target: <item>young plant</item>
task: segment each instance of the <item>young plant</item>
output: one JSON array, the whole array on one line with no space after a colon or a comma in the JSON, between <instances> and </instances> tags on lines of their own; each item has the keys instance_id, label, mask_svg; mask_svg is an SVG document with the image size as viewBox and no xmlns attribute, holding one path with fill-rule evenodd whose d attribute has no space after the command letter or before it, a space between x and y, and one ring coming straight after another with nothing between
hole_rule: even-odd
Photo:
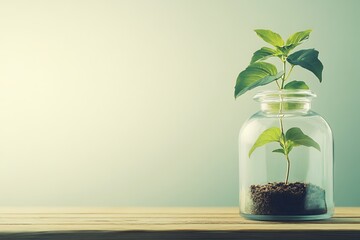
<instances>
[{"instance_id":1,"label":"young plant","mask_svg":"<svg viewBox=\"0 0 360 240\"><path fill-rule=\"evenodd\" d=\"M274 47L273 48L263 47L255 52L252 57L250 64L245 70L240 73L237 79L235 89L235 98L256 87L262 86L270 83L275 82L279 90L288 89L310 89L304 81L289 81L289 77L294 67L299 66L310 71L317 77L321 83L322 77L323 66L318 57L319 52L314 49L304 49L291 53L295 48L309 38L311 30L297 32L289 37L285 42L280 35L270 30L258 29L255 31L259 37ZM306 134L298 127L292 127L285 132L283 125L283 103L280 101L279 110L279 127L271 127L262 132L253 145L249 152L249 158L255 149L269 143L274 142L279 143L280 147L272 152L283 154L287 163L287 167L285 179L285 184L289 183L290 161L289 154L294 147L303 146L312 147L320 151L320 147L318 143ZM282 65L282 70L278 71L275 65L264 61L271 57L279 58ZM289 63L290 69L287 71Z\"/></svg>"}]
</instances>

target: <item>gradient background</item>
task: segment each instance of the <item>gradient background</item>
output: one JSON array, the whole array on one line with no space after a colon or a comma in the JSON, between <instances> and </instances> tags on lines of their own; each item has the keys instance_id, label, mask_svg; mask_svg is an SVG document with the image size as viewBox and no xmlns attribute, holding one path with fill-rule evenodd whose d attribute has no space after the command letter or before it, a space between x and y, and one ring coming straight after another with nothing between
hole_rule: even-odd
<instances>
[{"instance_id":1,"label":"gradient background","mask_svg":"<svg viewBox=\"0 0 360 240\"><path fill-rule=\"evenodd\" d=\"M0 1L0 206L236 206L238 202L238 157L237 142L238 132L243 122L258 109L258 104L251 99L256 90L234 101L233 90L238 73L247 66L253 52L265 44L252 31L257 28L269 28L286 37L294 32L310 28L314 30L304 48L314 47L320 51L320 58L325 66L322 85L311 74L296 68L292 76L306 81L318 95L312 107L332 125L335 141L335 203L340 206L360 205L359 112L359 86L360 1L320 1L308 0L304 1L156 0L100 1L70 0L52 1L42 0L24 1Z\"/></svg>"}]
</instances>

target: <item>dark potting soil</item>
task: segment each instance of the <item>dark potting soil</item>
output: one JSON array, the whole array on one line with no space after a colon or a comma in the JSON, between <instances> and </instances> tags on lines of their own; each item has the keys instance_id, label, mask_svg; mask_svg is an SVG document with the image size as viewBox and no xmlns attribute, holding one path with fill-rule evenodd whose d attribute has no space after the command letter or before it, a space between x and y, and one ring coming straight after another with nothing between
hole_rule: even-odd
<instances>
[{"instance_id":1,"label":"dark potting soil","mask_svg":"<svg viewBox=\"0 0 360 240\"><path fill-rule=\"evenodd\" d=\"M251 212L252 214L263 215L312 215L323 214L327 212L325 197L325 190L315 185L306 183L297 182L285 184L284 182L275 182L262 185L251 185L250 190L250 196L252 201Z\"/></svg>"}]
</instances>

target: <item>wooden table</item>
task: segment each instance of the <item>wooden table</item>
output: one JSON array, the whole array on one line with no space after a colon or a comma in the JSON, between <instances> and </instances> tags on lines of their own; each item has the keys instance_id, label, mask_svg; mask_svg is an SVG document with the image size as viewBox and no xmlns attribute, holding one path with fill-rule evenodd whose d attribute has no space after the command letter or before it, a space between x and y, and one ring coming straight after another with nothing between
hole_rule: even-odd
<instances>
[{"instance_id":1,"label":"wooden table","mask_svg":"<svg viewBox=\"0 0 360 240\"><path fill-rule=\"evenodd\" d=\"M84 239L88 240L99 239L103 240L118 239L138 239L142 240L155 239L207 239L211 240L216 239L222 240L233 239L274 239L279 240L283 239L292 240L324 239L331 240L336 239L349 240L360 240L360 208L337 208L335 216L331 219L323 221L301 222L263 222L246 220L239 216L237 208L4 208L0 209L0 239L39 239Z\"/></svg>"}]
</instances>

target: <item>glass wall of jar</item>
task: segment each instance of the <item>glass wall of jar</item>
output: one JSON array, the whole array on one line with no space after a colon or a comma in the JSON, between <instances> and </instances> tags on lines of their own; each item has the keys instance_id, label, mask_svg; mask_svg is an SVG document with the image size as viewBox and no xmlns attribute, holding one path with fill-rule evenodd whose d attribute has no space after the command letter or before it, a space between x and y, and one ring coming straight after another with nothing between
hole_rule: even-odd
<instances>
[{"instance_id":1,"label":"glass wall of jar","mask_svg":"<svg viewBox=\"0 0 360 240\"><path fill-rule=\"evenodd\" d=\"M241 215L249 219L264 220L316 220L330 218L333 213L333 139L331 129L325 120L311 109L311 101L316 95L308 90L282 90L280 91L267 91L256 94L254 99L260 103L260 110L247 120L241 128L239 136L240 211Z\"/></svg>"}]
</instances>

